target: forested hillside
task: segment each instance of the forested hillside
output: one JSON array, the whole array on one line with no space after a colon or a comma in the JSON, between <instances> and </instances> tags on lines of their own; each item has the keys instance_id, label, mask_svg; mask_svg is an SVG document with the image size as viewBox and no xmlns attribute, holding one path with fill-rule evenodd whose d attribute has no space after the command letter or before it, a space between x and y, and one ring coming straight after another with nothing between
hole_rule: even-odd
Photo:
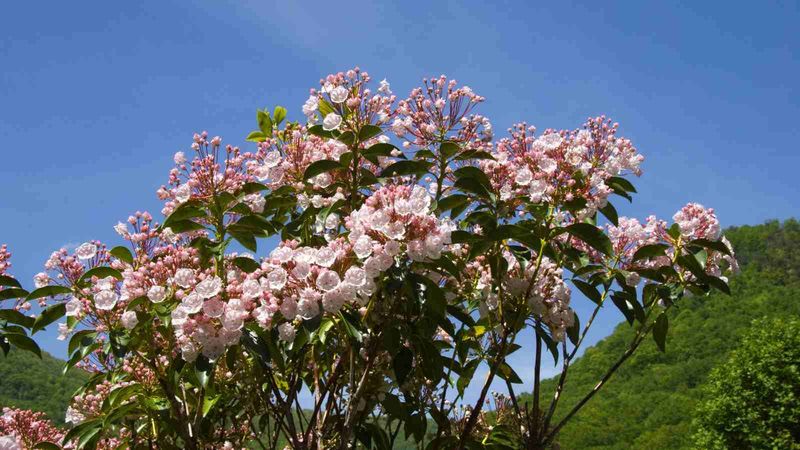
<instances>
[{"instance_id":1,"label":"forested hillside","mask_svg":"<svg viewBox=\"0 0 800 450\"><path fill-rule=\"evenodd\" d=\"M702 398L702 386L712 368L724 362L756 319L764 317L784 317L800 315L800 224L795 220L788 220L782 224L776 221L762 225L731 228L725 233L733 244L743 271L731 281L732 297L720 294L684 300L671 314L666 353L660 353L652 341L643 346L614 376L609 383L562 431L559 441L563 449L667 449L691 447L692 417ZM612 334L587 351L572 367L560 408L562 414L592 388L627 346L633 333L627 323L621 323ZM555 382L550 380L543 388L548 402Z\"/></svg>"},{"instance_id":2,"label":"forested hillside","mask_svg":"<svg viewBox=\"0 0 800 450\"><path fill-rule=\"evenodd\" d=\"M65 376L61 375L64 361L57 359L46 353L42 353L42 359L31 353L14 349L6 357L0 356L0 407L11 406L45 412L55 423L62 425L68 403L75 390L85 382L88 377L86 373L77 370L73 370Z\"/></svg>"}]
</instances>

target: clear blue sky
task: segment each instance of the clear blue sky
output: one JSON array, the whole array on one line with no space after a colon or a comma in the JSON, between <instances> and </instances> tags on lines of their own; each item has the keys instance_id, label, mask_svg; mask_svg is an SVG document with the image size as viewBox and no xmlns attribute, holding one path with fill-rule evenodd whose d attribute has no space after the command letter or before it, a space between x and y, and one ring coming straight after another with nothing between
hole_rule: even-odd
<instances>
[{"instance_id":1,"label":"clear blue sky","mask_svg":"<svg viewBox=\"0 0 800 450\"><path fill-rule=\"evenodd\" d=\"M577 128L587 116L605 113L621 123L623 135L630 137L646 157L635 205L617 204L621 213L641 217L651 213L668 218L689 199L716 208L723 225L757 224L769 219L799 216L800 200L797 177L800 104L800 4L795 2L748 4L744 2L590 2L586 4L485 1L321 2L196 1L149 0L133 2L5 2L0 8L0 138L4 147L0 169L0 242L7 242L14 253L12 272L28 283L54 248L96 238L116 246L118 239L111 227L135 210L161 211L154 191L165 182L174 151L187 149L193 132L206 129L225 138L225 142L245 145L243 137L255 127L255 108L283 104L293 119L301 119L300 106L322 75L359 65L378 80L387 77L396 93L404 95L425 76L448 74L487 98L480 111L491 118L497 132L522 119L541 128ZM604 337L621 318L612 310L603 313L591 341ZM49 352L64 358L65 347L50 329L38 340ZM530 352L520 352L518 363L530 367ZM585 311L587 301L575 298L579 311Z\"/></svg>"}]
</instances>

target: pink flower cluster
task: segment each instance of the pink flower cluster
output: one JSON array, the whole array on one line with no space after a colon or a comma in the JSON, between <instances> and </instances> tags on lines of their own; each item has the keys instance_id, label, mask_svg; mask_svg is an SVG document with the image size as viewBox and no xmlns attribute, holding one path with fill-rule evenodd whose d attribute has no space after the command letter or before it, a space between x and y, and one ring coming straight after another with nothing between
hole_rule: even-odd
<instances>
[{"instance_id":1,"label":"pink flower cluster","mask_svg":"<svg viewBox=\"0 0 800 450\"><path fill-rule=\"evenodd\" d=\"M533 203L548 202L556 203L584 199L587 205L578 213L580 219L592 216L599 209L606 205L608 197L613 191L608 184L610 178L630 173L641 175L639 167L643 159L628 139L617 137L618 124L613 124L603 116L588 120L582 129L571 131L546 130L541 136L536 137L535 128L523 123L510 128L511 137L502 139L497 144L494 154L495 160L482 160L480 165L504 200L524 198Z\"/></svg>"},{"instance_id":2,"label":"pink flower cluster","mask_svg":"<svg viewBox=\"0 0 800 450\"><path fill-rule=\"evenodd\" d=\"M11 254L8 250L6 244L3 244L0 248L0 275L6 274L8 270L11 266L10 257L11 259Z\"/></svg>"},{"instance_id":3,"label":"pink flower cluster","mask_svg":"<svg viewBox=\"0 0 800 450\"><path fill-rule=\"evenodd\" d=\"M374 94L368 86L371 79L368 73L357 67L344 73L331 74L319 82L321 86L320 90L311 89L309 97L303 107L303 112L306 116L310 124L315 124L321 117L324 130L357 130L362 124L376 124L380 125L388 122L392 113L391 108L396 99L390 89L389 83L384 80L380 83L379 89ZM333 111L323 110L320 106L322 102Z\"/></svg>"},{"instance_id":4,"label":"pink flower cluster","mask_svg":"<svg viewBox=\"0 0 800 450\"><path fill-rule=\"evenodd\" d=\"M177 152L174 156L175 167L169 173L169 185L160 187L157 192L159 199L167 201L162 211L167 216L178 206L192 199L209 199L223 192L234 194L238 193L245 183L255 181L255 177L246 170L248 162L255 158L255 154L248 152L241 152L238 147L225 146L223 155L221 148L221 139L218 135L209 140L207 131L194 135L193 150L198 155L189 161L184 152Z\"/></svg>"},{"instance_id":5,"label":"pink flower cluster","mask_svg":"<svg viewBox=\"0 0 800 450\"><path fill-rule=\"evenodd\" d=\"M392 129L399 138L407 140L403 144L406 148L414 145L420 148L427 148L433 144L448 140L461 143L466 148L472 148L473 144L491 140L492 134L492 125L485 117L477 115L469 115L473 108L485 99L476 94L467 86L457 87L457 80L448 80L445 75L424 80L424 87L413 89L408 98L400 101L396 111L397 116L392 123Z\"/></svg>"},{"instance_id":6,"label":"pink flower cluster","mask_svg":"<svg viewBox=\"0 0 800 450\"><path fill-rule=\"evenodd\" d=\"M523 267L511 252L505 251L503 255L509 267L502 278L504 299L509 298L513 300L519 299L526 303L534 317L549 328L553 339L562 342L566 334L566 329L574 324L574 311L570 308L571 291L563 279L563 270L546 256L542 257L537 269L535 261L536 255L533 255L534 260ZM468 264L467 272L472 273L477 280L475 288L481 298L480 310L482 315L495 314L501 301L499 292L493 289L494 284L489 266L484 257L478 257L476 261Z\"/></svg>"},{"instance_id":7,"label":"pink flower cluster","mask_svg":"<svg viewBox=\"0 0 800 450\"><path fill-rule=\"evenodd\" d=\"M436 217L431 210L432 198L423 186L388 185L382 187L366 200L359 210L355 211L346 219L345 224L350 232L349 238L359 258L365 258L374 253L374 245L384 246L384 250L394 256L401 252L406 253L414 261L434 260L439 258L446 245L450 244L450 235L456 226L448 220L442 220ZM401 249L401 243L406 245Z\"/></svg>"},{"instance_id":8,"label":"pink flower cluster","mask_svg":"<svg viewBox=\"0 0 800 450\"><path fill-rule=\"evenodd\" d=\"M54 426L46 417L44 413L5 407L0 418L0 450L20 450L33 448L35 444L44 441L55 443L60 443L64 436L63 432Z\"/></svg>"}]
</instances>

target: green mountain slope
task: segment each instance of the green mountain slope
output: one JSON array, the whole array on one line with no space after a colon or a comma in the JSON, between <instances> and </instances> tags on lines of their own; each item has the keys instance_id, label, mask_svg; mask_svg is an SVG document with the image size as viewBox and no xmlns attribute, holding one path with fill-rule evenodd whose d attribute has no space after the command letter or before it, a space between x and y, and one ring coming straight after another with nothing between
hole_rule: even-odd
<instances>
[{"instance_id":1,"label":"green mountain slope","mask_svg":"<svg viewBox=\"0 0 800 450\"><path fill-rule=\"evenodd\" d=\"M63 424L67 406L75 390L89 378L85 372L74 370L62 377L63 361L55 358L46 353L42 353L42 360L30 353L14 349L5 358L0 353L0 407L16 407L45 412L56 424Z\"/></svg>"},{"instance_id":2,"label":"green mountain slope","mask_svg":"<svg viewBox=\"0 0 800 450\"><path fill-rule=\"evenodd\" d=\"M607 385L562 431L558 440L563 449L663 449L686 448L691 446L691 420L702 394L700 389L712 368L725 361L755 319L766 317L800 316L800 222L788 220L782 224L776 221L757 226L745 226L730 229L725 233L732 242L742 267L742 273L731 280L732 296L716 294L709 297L686 299L671 314L666 353L660 353L652 341L642 345L637 353L618 371ZM592 388L628 345L633 334L627 323L623 323L609 336L587 351L571 368L564 394L559 404L559 411L563 414ZM542 388L548 405L553 391L555 380L548 380Z\"/></svg>"}]
</instances>

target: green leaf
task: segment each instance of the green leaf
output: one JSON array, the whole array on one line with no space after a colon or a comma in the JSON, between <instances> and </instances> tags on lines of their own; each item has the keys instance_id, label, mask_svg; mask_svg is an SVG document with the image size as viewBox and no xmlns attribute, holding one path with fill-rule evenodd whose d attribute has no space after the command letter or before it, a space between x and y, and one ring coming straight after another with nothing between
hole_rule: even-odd
<instances>
[{"instance_id":1,"label":"green leaf","mask_svg":"<svg viewBox=\"0 0 800 450\"><path fill-rule=\"evenodd\" d=\"M78 283L81 283L91 279L93 277L104 278L108 277L112 277L122 281L122 274L117 270L110 267L100 266L91 269L83 274L78 281Z\"/></svg>"},{"instance_id":2,"label":"green leaf","mask_svg":"<svg viewBox=\"0 0 800 450\"><path fill-rule=\"evenodd\" d=\"M653 337L658 347L661 352L665 352L666 338L669 324L668 323L668 318L666 313L662 313L656 320L653 329Z\"/></svg>"},{"instance_id":3,"label":"green leaf","mask_svg":"<svg viewBox=\"0 0 800 450\"><path fill-rule=\"evenodd\" d=\"M718 277L712 276L708 276L705 281L712 287L730 296L731 292L729 287L727 283Z\"/></svg>"},{"instance_id":4,"label":"green leaf","mask_svg":"<svg viewBox=\"0 0 800 450\"><path fill-rule=\"evenodd\" d=\"M329 138L327 139L333 138L333 136L331 132L323 129L322 125L315 125L308 128L308 132L313 135L324 138Z\"/></svg>"},{"instance_id":5,"label":"green leaf","mask_svg":"<svg viewBox=\"0 0 800 450\"><path fill-rule=\"evenodd\" d=\"M498 367L497 376L504 380L508 381L513 384L522 384L523 382L519 376L511 367L508 363L504 362Z\"/></svg>"},{"instance_id":6,"label":"green leaf","mask_svg":"<svg viewBox=\"0 0 800 450\"><path fill-rule=\"evenodd\" d=\"M424 161L402 160L392 164L382 171L379 178L384 178L393 176L420 175L426 173L432 164Z\"/></svg>"},{"instance_id":7,"label":"green leaf","mask_svg":"<svg viewBox=\"0 0 800 450\"><path fill-rule=\"evenodd\" d=\"M690 245L696 245L705 248L717 251L730 256L731 252L727 245L721 241L714 241L706 239L697 239L690 242Z\"/></svg>"},{"instance_id":8,"label":"green leaf","mask_svg":"<svg viewBox=\"0 0 800 450\"><path fill-rule=\"evenodd\" d=\"M277 106L274 108L273 115L273 119L274 123L279 124L284 120L287 114L287 110L283 107L281 106Z\"/></svg>"},{"instance_id":9,"label":"green leaf","mask_svg":"<svg viewBox=\"0 0 800 450\"><path fill-rule=\"evenodd\" d=\"M35 320L30 333L33 334L43 329L48 325L59 319L65 315L66 311L65 303L60 303L48 307L42 310L39 316Z\"/></svg>"},{"instance_id":10,"label":"green leaf","mask_svg":"<svg viewBox=\"0 0 800 450\"><path fill-rule=\"evenodd\" d=\"M178 206L167 218L161 226L161 229L172 227L174 222L183 221L189 219L207 216L205 210L199 206L193 201L188 201Z\"/></svg>"},{"instance_id":11,"label":"green leaf","mask_svg":"<svg viewBox=\"0 0 800 450\"><path fill-rule=\"evenodd\" d=\"M471 192L484 197L491 197L493 190L490 180L482 170L477 167L471 166L465 166L455 171L454 174L457 178L454 186L466 192Z\"/></svg>"},{"instance_id":12,"label":"green leaf","mask_svg":"<svg viewBox=\"0 0 800 450\"><path fill-rule=\"evenodd\" d=\"M382 129L380 127L373 125L368 124L363 126L359 131L358 137L361 142L365 141L382 133Z\"/></svg>"},{"instance_id":13,"label":"green leaf","mask_svg":"<svg viewBox=\"0 0 800 450\"><path fill-rule=\"evenodd\" d=\"M443 143L442 143L439 149L439 153L447 159L457 154L461 149L459 145L453 142L448 141Z\"/></svg>"},{"instance_id":14,"label":"green leaf","mask_svg":"<svg viewBox=\"0 0 800 450\"><path fill-rule=\"evenodd\" d=\"M113 256L120 260L129 264L133 264L134 258L131 252L127 247L121 246L117 246L112 248L109 253Z\"/></svg>"},{"instance_id":15,"label":"green leaf","mask_svg":"<svg viewBox=\"0 0 800 450\"><path fill-rule=\"evenodd\" d=\"M632 258L634 262L642 259L666 255L666 251L669 247L665 244L651 244L640 247L634 254Z\"/></svg>"},{"instance_id":16,"label":"green leaf","mask_svg":"<svg viewBox=\"0 0 800 450\"><path fill-rule=\"evenodd\" d=\"M23 350L29 351L35 354L41 358L41 352L38 346L34 340L27 336L20 334L12 333L10 334L4 334L3 337L13 345Z\"/></svg>"},{"instance_id":17,"label":"green leaf","mask_svg":"<svg viewBox=\"0 0 800 450\"><path fill-rule=\"evenodd\" d=\"M574 316L574 320L573 325L566 330L568 338L569 338L573 345L577 345L580 338L581 329L580 326L580 322L579 317L577 313L573 312Z\"/></svg>"},{"instance_id":18,"label":"green leaf","mask_svg":"<svg viewBox=\"0 0 800 450\"><path fill-rule=\"evenodd\" d=\"M610 201L604 207L599 210L614 226L618 226L618 214L615 208Z\"/></svg>"},{"instance_id":19,"label":"green leaf","mask_svg":"<svg viewBox=\"0 0 800 450\"><path fill-rule=\"evenodd\" d=\"M7 322L16 324L22 326L26 328L30 328L33 324L35 320L34 318L26 316L18 311L11 309L2 309L0 312L0 319L6 320Z\"/></svg>"},{"instance_id":20,"label":"green leaf","mask_svg":"<svg viewBox=\"0 0 800 450\"><path fill-rule=\"evenodd\" d=\"M24 289L18 288L8 288L6 289L0 290L0 301L10 299L21 298L25 298L30 293Z\"/></svg>"},{"instance_id":21,"label":"green leaf","mask_svg":"<svg viewBox=\"0 0 800 450\"><path fill-rule=\"evenodd\" d=\"M606 182L606 184L615 190L618 188L626 192L633 193L637 192L635 188L629 181L624 178L618 177L610 177Z\"/></svg>"},{"instance_id":22,"label":"green leaf","mask_svg":"<svg viewBox=\"0 0 800 450\"><path fill-rule=\"evenodd\" d=\"M319 99L318 104L319 111L321 115L323 118L329 114L335 111L332 105L330 105L327 101L323 99Z\"/></svg>"},{"instance_id":23,"label":"green leaf","mask_svg":"<svg viewBox=\"0 0 800 450\"><path fill-rule=\"evenodd\" d=\"M0 286L4 286L11 287L21 288L21 284L15 279L12 277L5 275L0 275Z\"/></svg>"},{"instance_id":24,"label":"green leaf","mask_svg":"<svg viewBox=\"0 0 800 450\"><path fill-rule=\"evenodd\" d=\"M455 159L459 161L474 159L484 159L495 160L495 157L491 154L485 151L475 150L467 150L458 155Z\"/></svg>"},{"instance_id":25,"label":"green leaf","mask_svg":"<svg viewBox=\"0 0 800 450\"><path fill-rule=\"evenodd\" d=\"M602 296L596 287L586 282L579 279L572 279L573 284L588 298L599 306L602 302Z\"/></svg>"},{"instance_id":26,"label":"green leaf","mask_svg":"<svg viewBox=\"0 0 800 450\"><path fill-rule=\"evenodd\" d=\"M413 353L409 348L403 347L395 356L393 360L393 367L396 379L397 379L398 385L403 385L412 368L413 358Z\"/></svg>"},{"instance_id":27,"label":"green leaf","mask_svg":"<svg viewBox=\"0 0 800 450\"><path fill-rule=\"evenodd\" d=\"M202 224L189 220L180 220L170 223L170 229L175 233L183 233L195 231L204 230L205 228Z\"/></svg>"},{"instance_id":28,"label":"green leaf","mask_svg":"<svg viewBox=\"0 0 800 450\"><path fill-rule=\"evenodd\" d=\"M314 162L309 165L304 174L304 180L307 180L320 174L334 170L341 169L345 168L337 161L331 160L320 160Z\"/></svg>"},{"instance_id":29,"label":"green leaf","mask_svg":"<svg viewBox=\"0 0 800 450\"><path fill-rule=\"evenodd\" d=\"M207 396L203 399L202 417L206 417L210 411L214 406L222 397L221 395L216 395L211 397Z\"/></svg>"},{"instance_id":30,"label":"green leaf","mask_svg":"<svg viewBox=\"0 0 800 450\"><path fill-rule=\"evenodd\" d=\"M444 198L439 201L437 207L439 211L444 212L451 210L458 207L470 203L470 198L466 195L460 194L456 194Z\"/></svg>"},{"instance_id":31,"label":"green leaf","mask_svg":"<svg viewBox=\"0 0 800 450\"><path fill-rule=\"evenodd\" d=\"M47 441L43 441L38 443L31 448L33 450L61 450L62 447L61 447L54 443Z\"/></svg>"},{"instance_id":32,"label":"green leaf","mask_svg":"<svg viewBox=\"0 0 800 450\"><path fill-rule=\"evenodd\" d=\"M613 247L609 238L596 226L586 223L577 223L571 225L566 228L567 232L581 240L596 250L608 256L613 255Z\"/></svg>"},{"instance_id":33,"label":"green leaf","mask_svg":"<svg viewBox=\"0 0 800 450\"><path fill-rule=\"evenodd\" d=\"M257 113L257 117L258 125L263 134L267 137L271 137L273 129L273 124L268 112L259 110Z\"/></svg>"},{"instance_id":34,"label":"green leaf","mask_svg":"<svg viewBox=\"0 0 800 450\"><path fill-rule=\"evenodd\" d=\"M252 232L244 231L239 231L229 230L232 237L244 247L249 250L253 252L257 252L257 245L255 237Z\"/></svg>"},{"instance_id":35,"label":"green leaf","mask_svg":"<svg viewBox=\"0 0 800 450\"><path fill-rule=\"evenodd\" d=\"M246 138L246 141L251 142L262 142L266 141L267 137L265 136L263 132L259 131L251 131Z\"/></svg>"},{"instance_id":36,"label":"green leaf","mask_svg":"<svg viewBox=\"0 0 800 450\"><path fill-rule=\"evenodd\" d=\"M61 294L68 294L72 293L72 289L62 286L53 285L49 286L46 286L35 290L26 296L26 301L47 297L55 296Z\"/></svg>"},{"instance_id":37,"label":"green leaf","mask_svg":"<svg viewBox=\"0 0 800 450\"><path fill-rule=\"evenodd\" d=\"M259 263L253 259L248 257L237 257L233 259L233 264L245 272L250 273L254 272L256 270L260 267Z\"/></svg>"}]
</instances>

